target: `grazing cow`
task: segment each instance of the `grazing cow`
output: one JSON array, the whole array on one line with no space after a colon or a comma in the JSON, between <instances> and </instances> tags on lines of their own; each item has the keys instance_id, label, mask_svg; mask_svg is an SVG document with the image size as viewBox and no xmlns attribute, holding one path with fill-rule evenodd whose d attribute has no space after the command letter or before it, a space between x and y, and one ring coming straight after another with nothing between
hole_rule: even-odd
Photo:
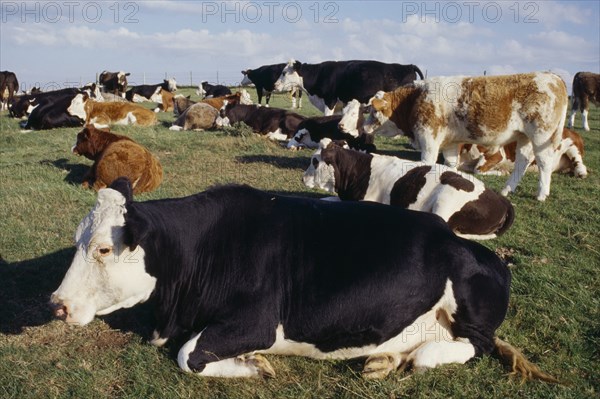
<instances>
[{"instance_id":1,"label":"grazing cow","mask_svg":"<svg viewBox=\"0 0 600 399\"><path fill-rule=\"evenodd\" d=\"M173 100L175 95L171 92L167 90L161 89L159 93L161 97L161 101L155 109L154 112L161 112L159 111L167 112L174 111L174 104Z\"/></svg>"},{"instance_id":2,"label":"grazing cow","mask_svg":"<svg viewBox=\"0 0 600 399\"><path fill-rule=\"evenodd\" d=\"M203 81L199 86L196 94L202 98L218 97L227 95L232 94L231 90L227 87L222 85L212 85L205 81Z\"/></svg>"},{"instance_id":3,"label":"grazing cow","mask_svg":"<svg viewBox=\"0 0 600 399\"><path fill-rule=\"evenodd\" d=\"M133 201L127 179L117 179L109 189L99 190L96 205L80 224L75 235L77 251L63 281L50 298L54 314L72 325L87 325L97 315L103 315L153 298L156 324L152 342L156 345L187 340L177 355L179 367L202 376L227 377L275 376L275 371L262 354L298 355L322 359L342 359L368 356L363 371L364 378L382 378L399 367L411 363L418 370L445 364L462 363L495 350L525 377L556 381L527 361L517 350L494 335L506 316L510 289L510 270L490 249L456 236L438 216L375 203L335 202L266 193L246 186L217 187L189 197L141 202Z\"/></svg>"},{"instance_id":4,"label":"grazing cow","mask_svg":"<svg viewBox=\"0 0 600 399\"><path fill-rule=\"evenodd\" d=\"M303 121L298 125L298 129L294 136L288 141L287 148L294 149L301 147L317 148L321 140L325 138L333 140L342 140L346 141L350 148L372 152L376 150L372 135L362 134L356 136L343 131L338 127L343 115L330 115L332 116L311 117Z\"/></svg>"},{"instance_id":5,"label":"grazing cow","mask_svg":"<svg viewBox=\"0 0 600 399\"><path fill-rule=\"evenodd\" d=\"M274 85L286 65L285 63L277 64L265 65L255 69L248 69L241 72L244 76L241 82L241 86L254 84L257 92L258 100L258 105L262 103L263 92L265 95L265 106L269 106L270 97L272 92L275 90ZM294 87L290 93L292 100L292 108L301 108L302 90L298 88Z\"/></svg>"},{"instance_id":6,"label":"grazing cow","mask_svg":"<svg viewBox=\"0 0 600 399\"><path fill-rule=\"evenodd\" d=\"M583 128L587 131L591 130L590 129L587 116L588 116L589 104L590 101L600 108L600 74L588 72L577 72L573 79L572 90L572 108L568 126L569 128L573 127L575 120L575 115L578 109L582 114L582 122Z\"/></svg>"},{"instance_id":7,"label":"grazing cow","mask_svg":"<svg viewBox=\"0 0 600 399\"><path fill-rule=\"evenodd\" d=\"M14 72L6 71L0 71L0 111L8 110L8 106L12 101L15 94L19 89L19 85L18 80Z\"/></svg>"},{"instance_id":8,"label":"grazing cow","mask_svg":"<svg viewBox=\"0 0 600 399\"><path fill-rule=\"evenodd\" d=\"M162 99L161 95L161 91L168 91L173 93L177 90L175 78L165 80L159 84L134 86L127 90L125 97L129 102L144 102L148 101L161 103Z\"/></svg>"},{"instance_id":9,"label":"grazing cow","mask_svg":"<svg viewBox=\"0 0 600 399\"><path fill-rule=\"evenodd\" d=\"M299 87L307 91L311 103L326 115L332 115L336 104L339 100L344 104L354 99L365 104L375 93L381 90L388 91L393 90L400 86L410 83L417 79L417 75L423 80L423 74L416 65L387 64L375 61L329 61L317 64L306 64L294 60L290 60L275 83L274 88L280 91L294 87Z\"/></svg>"},{"instance_id":10,"label":"grazing cow","mask_svg":"<svg viewBox=\"0 0 600 399\"><path fill-rule=\"evenodd\" d=\"M212 129L217 126L217 120L219 117L219 110L208 104L200 102L192 105L183 112L177 119L169 129L170 130L178 131L183 130L201 130Z\"/></svg>"},{"instance_id":11,"label":"grazing cow","mask_svg":"<svg viewBox=\"0 0 600 399\"><path fill-rule=\"evenodd\" d=\"M64 127L78 127L83 125L85 118L81 118L77 113L73 112L73 105L77 103L78 98L82 96L96 98L100 97L99 91L96 85L92 84L81 89L73 88L65 89L28 96L29 100L25 100L20 106L27 105L29 115L27 120L20 123L21 127L26 130L37 130L50 129Z\"/></svg>"},{"instance_id":12,"label":"grazing cow","mask_svg":"<svg viewBox=\"0 0 600 399\"><path fill-rule=\"evenodd\" d=\"M559 76L548 72L498 76L470 77L440 77L416 82L412 85L399 88L392 92L379 92L370 100L371 111L363 126L367 134L380 127L388 131L406 134L421 151L421 160L428 164L434 164L441 148L447 165L458 166L458 144L471 143L492 147L501 146L517 140L517 151L515 168L502 192L504 196L515 190L531 160L535 156L540 175L537 199L543 202L549 194L554 153L561 141L568 103L566 85Z\"/></svg>"},{"instance_id":13,"label":"grazing cow","mask_svg":"<svg viewBox=\"0 0 600 399\"><path fill-rule=\"evenodd\" d=\"M255 133L266 135L269 139L282 141L290 139L298 129L299 124L306 119L304 116L282 109L261 107L257 105L233 104L226 104L221 110L221 117L227 119L229 124L242 122L251 127Z\"/></svg>"},{"instance_id":14,"label":"grazing cow","mask_svg":"<svg viewBox=\"0 0 600 399\"><path fill-rule=\"evenodd\" d=\"M75 96L73 102L69 108L70 113L77 116L85 121L85 124L94 124L97 128L110 126L112 124L127 125L150 126L157 123L157 118L154 112L141 106L127 102L98 102L88 98L88 96L79 94Z\"/></svg>"},{"instance_id":15,"label":"grazing cow","mask_svg":"<svg viewBox=\"0 0 600 399\"><path fill-rule=\"evenodd\" d=\"M347 201L374 201L414 210L434 213L443 218L454 232L466 238L479 239L492 239L502 234L512 225L514 218L514 210L512 204L504 197L485 187L484 183L470 175L463 174L443 165L426 165L422 163L393 157L366 153L342 148L334 144L328 139L323 139L303 177L305 185L311 188L318 187L331 192L337 192L340 199Z\"/></svg>"},{"instance_id":16,"label":"grazing cow","mask_svg":"<svg viewBox=\"0 0 600 399\"><path fill-rule=\"evenodd\" d=\"M119 177L123 176L128 178L132 183L134 194L153 191L161 184L163 175L162 167L158 159L151 154L147 149L125 136L114 134L106 130L100 130L91 125L86 125L82 131L78 133L76 143L71 150L74 154L83 156L95 162L87 173L82 184L85 188L92 187L97 191L108 186Z\"/></svg>"},{"instance_id":17,"label":"grazing cow","mask_svg":"<svg viewBox=\"0 0 600 399\"><path fill-rule=\"evenodd\" d=\"M125 97L126 92L128 84L127 80L127 76L130 76L130 73L126 73L122 71L117 72L113 72L103 71L99 76L98 82L101 86L104 92L110 92L117 96Z\"/></svg>"},{"instance_id":18,"label":"grazing cow","mask_svg":"<svg viewBox=\"0 0 600 399\"><path fill-rule=\"evenodd\" d=\"M478 145L464 144L459 152L460 156L460 160L459 169L463 170L470 173L498 175L505 175L510 173L514 169L514 165L516 152L516 142L512 142L496 150ZM564 127L561 142L555 154L552 171L562 173L571 173L577 177L583 178L587 177L587 169L583 162L584 149L584 145L582 137L574 131Z\"/></svg>"}]
</instances>

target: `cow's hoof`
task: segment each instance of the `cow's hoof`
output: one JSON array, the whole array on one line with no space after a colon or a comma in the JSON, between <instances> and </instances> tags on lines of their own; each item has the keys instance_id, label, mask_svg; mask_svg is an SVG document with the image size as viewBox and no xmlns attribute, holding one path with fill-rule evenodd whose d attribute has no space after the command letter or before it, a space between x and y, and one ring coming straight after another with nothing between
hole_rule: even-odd
<instances>
[{"instance_id":1,"label":"cow's hoof","mask_svg":"<svg viewBox=\"0 0 600 399\"><path fill-rule=\"evenodd\" d=\"M386 377L391 372L395 370L400 363L395 359L393 355L389 354L374 354L376 355L369 356L366 361L362 373L362 377L366 379L382 379Z\"/></svg>"},{"instance_id":2,"label":"cow's hoof","mask_svg":"<svg viewBox=\"0 0 600 399\"><path fill-rule=\"evenodd\" d=\"M537 200L541 202L544 202L546 200L547 196L548 195L542 194L541 194L537 196Z\"/></svg>"},{"instance_id":3,"label":"cow's hoof","mask_svg":"<svg viewBox=\"0 0 600 399\"><path fill-rule=\"evenodd\" d=\"M245 363L254 366L257 370L259 375L264 378L273 378L277 375L274 370L270 364L267 359L260 355L256 354L257 355L251 355L244 358Z\"/></svg>"},{"instance_id":4,"label":"cow's hoof","mask_svg":"<svg viewBox=\"0 0 600 399\"><path fill-rule=\"evenodd\" d=\"M504 187L501 191L501 195L506 197L507 196L508 196L511 191L510 187Z\"/></svg>"}]
</instances>

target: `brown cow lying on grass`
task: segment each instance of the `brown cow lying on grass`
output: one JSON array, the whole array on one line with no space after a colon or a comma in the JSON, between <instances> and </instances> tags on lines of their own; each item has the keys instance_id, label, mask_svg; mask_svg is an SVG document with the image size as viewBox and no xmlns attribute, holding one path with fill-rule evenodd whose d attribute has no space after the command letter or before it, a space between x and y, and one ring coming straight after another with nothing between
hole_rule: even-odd
<instances>
[{"instance_id":1,"label":"brown cow lying on grass","mask_svg":"<svg viewBox=\"0 0 600 399\"><path fill-rule=\"evenodd\" d=\"M95 127L100 128L108 127L113 124L147 126L155 125L157 122L157 117L153 111L136 104L125 102L98 102L91 99L85 94L77 94L68 109L69 114L76 116L85 121L86 124L94 124Z\"/></svg>"},{"instance_id":2,"label":"brown cow lying on grass","mask_svg":"<svg viewBox=\"0 0 600 399\"><path fill-rule=\"evenodd\" d=\"M77 155L82 155L89 159L94 161L94 163L84 178L82 185L87 189L90 185L97 191L108 186L116 179L121 176L127 177L132 183L134 194L151 191L155 189L161 184L163 175L162 168L158 159L145 148L128 137L111 133L107 130L100 130L91 125L87 125L77 135L77 141L71 152Z\"/></svg>"}]
</instances>

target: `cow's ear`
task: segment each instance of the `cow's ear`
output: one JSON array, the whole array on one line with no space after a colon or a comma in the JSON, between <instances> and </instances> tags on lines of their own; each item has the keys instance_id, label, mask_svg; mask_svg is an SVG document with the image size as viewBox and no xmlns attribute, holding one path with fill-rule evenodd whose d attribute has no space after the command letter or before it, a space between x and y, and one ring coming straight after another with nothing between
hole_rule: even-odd
<instances>
[{"instance_id":1,"label":"cow's ear","mask_svg":"<svg viewBox=\"0 0 600 399\"><path fill-rule=\"evenodd\" d=\"M123 243L132 251L146 238L150 229L149 222L141 215L137 211L135 207L129 206L124 216L125 218L125 222L123 234Z\"/></svg>"},{"instance_id":2,"label":"cow's ear","mask_svg":"<svg viewBox=\"0 0 600 399\"><path fill-rule=\"evenodd\" d=\"M190 99L191 95L189 95L185 98Z\"/></svg>"},{"instance_id":3,"label":"cow's ear","mask_svg":"<svg viewBox=\"0 0 600 399\"><path fill-rule=\"evenodd\" d=\"M117 191L123 195L126 199L126 203L130 203L133 199L131 183L127 177L121 176L113 181L110 185L109 188Z\"/></svg>"},{"instance_id":4,"label":"cow's ear","mask_svg":"<svg viewBox=\"0 0 600 399\"><path fill-rule=\"evenodd\" d=\"M387 105L387 101L383 100L384 99L373 98L371 104L372 109L373 109L376 111L378 111L382 109Z\"/></svg>"},{"instance_id":5,"label":"cow's ear","mask_svg":"<svg viewBox=\"0 0 600 399\"><path fill-rule=\"evenodd\" d=\"M125 76L130 76L130 73L125 73Z\"/></svg>"}]
</instances>

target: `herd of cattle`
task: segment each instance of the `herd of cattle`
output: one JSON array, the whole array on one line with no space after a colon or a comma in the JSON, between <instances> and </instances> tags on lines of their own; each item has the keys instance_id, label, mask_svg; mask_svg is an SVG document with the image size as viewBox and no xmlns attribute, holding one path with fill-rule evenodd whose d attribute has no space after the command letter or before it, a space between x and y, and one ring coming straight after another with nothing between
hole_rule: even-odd
<instances>
[{"instance_id":1,"label":"herd of cattle","mask_svg":"<svg viewBox=\"0 0 600 399\"><path fill-rule=\"evenodd\" d=\"M589 101L600 105L600 75L579 71L573 80L572 113L566 128L568 97L564 80L549 72L483 77L437 77L425 79L419 67L362 60L309 64L293 61L243 71L242 85L255 84L259 105L253 104L247 92L201 82L198 103L178 94L174 78L158 84L128 87L126 72L102 72L97 82L78 88L14 95L19 85L13 72L2 72L0 84L3 106L28 130L83 126L72 152L95 161L82 183L99 191L96 205L76 231L77 253L65 278L50 300L55 315L70 323L84 326L95 317L154 298L157 322L152 341L155 346L185 338L176 360L183 370L218 377L274 376L275 372L263 354L301 355L316 358L367 357L362 375L378 379L407 366L421 369L462 362L494 351L524 377L557 381L526 360L515 348L494 335L507 313L511 272L495 253L470 239L491 239L509 230L516 215L507 195L515 189L527 169L535 165L539 172L538 201L549 196L551 174L557 170L585 178L582 137L571 129L577 109L581 111L586 131ZM175 113L171 130L209 129L241 122L273 140L287 141L287 148L316 148L303 178L307 187L316 187L338 194L327 201L274 195L243 186L220 186L186 198L136 202L132 195L159 187L163 176L161 162L144 147L105 128L115 124L154 125L158 111ZM421 153L420 162L377 154L375 136L405 135ZM299 108L303 90L324 116L308 118L289 110L267 107L272 91L290 92ZM501 194L489 189L472 174L507 174L513 170ZM159 103L154 111L135 103L144 101ZM441 152L447 165L436 163ZM342 113L334 113L339 102L343 105Z\"/></svg>"}]
</instances>

